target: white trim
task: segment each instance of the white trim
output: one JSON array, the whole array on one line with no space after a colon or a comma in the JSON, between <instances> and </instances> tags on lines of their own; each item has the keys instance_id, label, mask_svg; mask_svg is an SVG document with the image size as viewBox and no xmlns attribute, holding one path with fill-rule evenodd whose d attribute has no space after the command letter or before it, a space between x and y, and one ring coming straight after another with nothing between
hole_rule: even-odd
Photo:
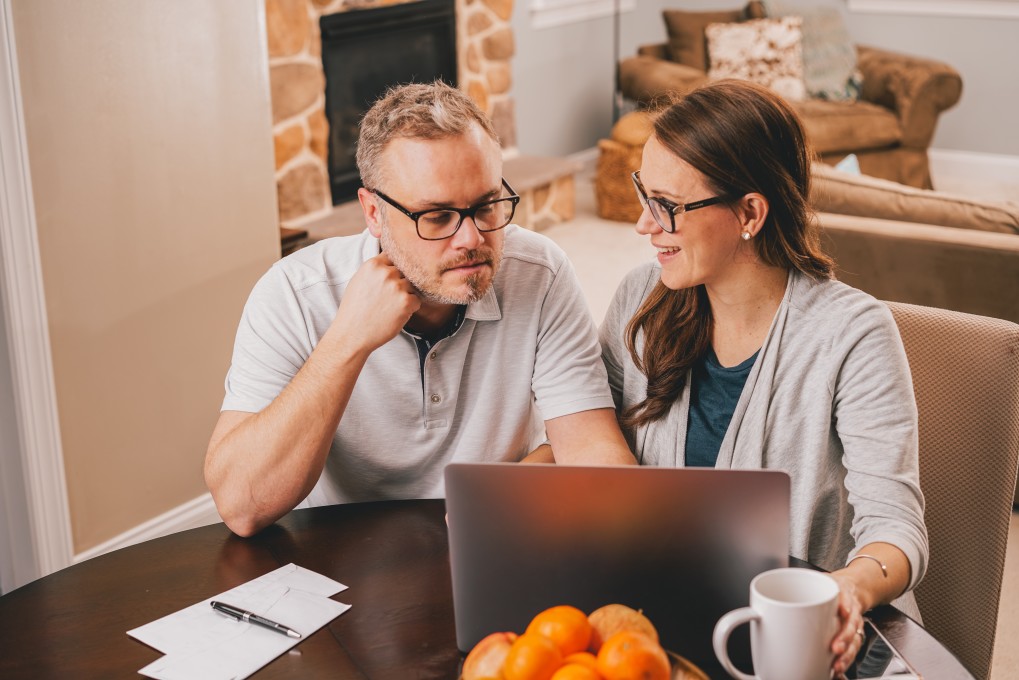
<instances>
[{"instance_id":1,"label":"white trim","mask_svg":"<svg viewBox=\"0 0 1019 680\"><path fill-rule=\"evenodd\" d=\"M634 10L636 0L532 0L530 7L532 28L542 29L611 16L615 13L618 1L620 13Z\"/></svg>"},{"instance_id":2,"label":"white trim","mask_svg":"<svg viewBox=\"0 0 1019 680\"><path fill-rule=\"evenodd\" d=\"M1019 156L932 148L928 152L933 180L936 188L939 181L958 180L971 183L982 182L991 182L1004 185L1013 185L1017 187L1017 195L1011 199L1019 202Z\"/></svg>"},{"instance_id":3,"label":"white trim","mask_svg":"<svg viewBox=\"0 0 1019 680\"><path fill-rule=\"evenodd\" d=\"M103 543L75 555L72 561L76 564L109 552L181 531L222 522L210 493L207 493L147 521Z\"/></svg>"},{"instance_id":4,"label":"white trim","mask_svg":"<svg viewBox=\"0 0 1019 680\"><path fill-rule=\"evenodd\" d=\"M13 383L30 524L39 575L45 575L69 565L73 549L44 292L15 46L11 0L2 0L0 19L0 122L0 273L4 278L6 324L9 337Z\"/></svg>"},{"instance_id":5,"label":"white trim","mask_svg":"<svg viewBox=\"0 0 1019 680\"><path fill-rule=\"evenodd\" d=\"M1015 0L848 0L848 8L850 12L861 13L933 16L944 16L984 18L1019 18L1019 1Z\"/></svg>"}]
</instances>

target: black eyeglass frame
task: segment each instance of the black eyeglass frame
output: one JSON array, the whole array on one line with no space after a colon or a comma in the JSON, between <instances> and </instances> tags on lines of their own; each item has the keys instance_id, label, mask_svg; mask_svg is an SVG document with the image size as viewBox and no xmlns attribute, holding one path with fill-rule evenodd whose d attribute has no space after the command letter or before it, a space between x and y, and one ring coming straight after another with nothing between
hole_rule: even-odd
<instances>
[{"instance_id":1,"label":"black eyeglass frame","mask_svg":"<svg viewBox=\"0 0 1019 680\"><path fill-rule=\"evenodd\" d=\"M631 173L631 179L642 205L647 207L652 201L660 206L670 215L670 226L664 225L654 209L649 210L656 223L665 231L673 234L676 230L675 217L683 213L734 200L736 196L725 194L685 204L678 204L660 197L648 197L640 179L639 170Z\"/></svg>"},{"instance_id":2,"label":"black eyeglass frame","mask_svg":"<svg viewBox=\"0 0 1019 680\"><path fill-rule=\"evenodd\" d=\"M469 217L473 220L478 231L485 233L501 230L511 223L517 206L522 198L512 189L506 179L501 178L502 185L511 195L487 200L466 208L447 207L443 208L431 208L413 213L382 192L376 189L370 191L414 221L416 234L423 240L436 241L452 238L462 225L465 219ZM455 212L459 214L459 219L455 227L449 235L436 238L425 237L421 234L418 222L420 217L431 212ZM475 218L478 211L492 204L509 200L512 206L505 224L491 229L483 228Z\"/></svg>"}]
</instances>

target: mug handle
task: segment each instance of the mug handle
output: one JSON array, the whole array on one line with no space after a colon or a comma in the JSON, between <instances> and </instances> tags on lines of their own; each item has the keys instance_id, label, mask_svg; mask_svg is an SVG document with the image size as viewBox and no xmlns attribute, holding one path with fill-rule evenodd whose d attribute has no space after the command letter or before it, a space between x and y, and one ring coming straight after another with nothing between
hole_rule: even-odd
<instances>
[{"instance_id":1,"label":"mug handle","mask_svg":"<svg viewBox=\"0 0 1019 680\"><path fill-rule=\"evenodd\" d=\"M716 656L725 670L734 678L738 680L757 680L756 676L751 676L743 673L736 668L728 656L727 645L730 635L737 626L760 619L760 614L750 607L745 607L729 612L721 617L714 628L713 637L713 646Z\"/></svg>"}]
</instances>

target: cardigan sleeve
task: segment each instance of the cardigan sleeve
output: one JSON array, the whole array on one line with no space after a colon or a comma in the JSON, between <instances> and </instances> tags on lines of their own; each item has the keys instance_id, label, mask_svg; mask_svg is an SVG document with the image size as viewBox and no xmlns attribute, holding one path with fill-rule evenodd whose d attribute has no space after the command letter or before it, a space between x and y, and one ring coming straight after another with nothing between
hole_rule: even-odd
<instances>
[{"instance_id":1,"label":"cardigan sleeve","mask_svg":"<svg viewBox=\"0 0 1019 680\"><path fill-rule=\"evenodd\" d=\"M833 413L835 428L843 447L843 464L846 470L845 484L854 513L850 531L856 546L850 553L850 558L864 545L874 542L887 542L900 548L909 559L911 572L908 590L914 588L924 575L928 560L928 539L923 515L924 501L919 484L918 435L918 416L906 354L892 315L883 303L870 298L861 308L846 316L843 331L838 337L833 355L842 361L832 375Z\"/></svg>"}]
</instances>

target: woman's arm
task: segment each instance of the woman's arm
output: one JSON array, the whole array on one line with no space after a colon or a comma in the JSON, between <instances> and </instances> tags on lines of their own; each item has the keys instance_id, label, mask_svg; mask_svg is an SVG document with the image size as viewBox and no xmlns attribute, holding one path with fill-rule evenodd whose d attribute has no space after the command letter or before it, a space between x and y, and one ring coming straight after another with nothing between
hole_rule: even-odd
<instances>
[{"instance_id":1,"label":"woman's arm","mask_svg":"<svg viewBox=\"0 0 1019 680\"><path fill-rule=\"evenodd\" d=\"M902 594L909 584L911 571L909 561L904 552L892 544L876 542L862 546L845 567L831 573L840 586L839 615L843 624L832 643L832 651L836 656L833 668L836 674L844 672L854 660L862 643L863 613L880 604L889 602Z\"/></svg>"},{"instance_id":2,"label":"woman's arm","mask_svg":"<svg viewBox=\"0 0 1019 680\"><path fill-rule=\"evenodd\" d=\"M842 463L846 469L845 484L854 513L850 532L856 544L845 567L832 573L841 586L840 610L843 626L831 645L836 657L834 671L843 672L853 660L862 642L862 614L875 606L891 602L918 583L927 567L928 547L919 482L918 421L910 371L899 332L886 305L869 299L860 311L847 319L846 331L839 339L843 358L833 384L833 421L843 448Z\"/></svg>"}]
</instances>

